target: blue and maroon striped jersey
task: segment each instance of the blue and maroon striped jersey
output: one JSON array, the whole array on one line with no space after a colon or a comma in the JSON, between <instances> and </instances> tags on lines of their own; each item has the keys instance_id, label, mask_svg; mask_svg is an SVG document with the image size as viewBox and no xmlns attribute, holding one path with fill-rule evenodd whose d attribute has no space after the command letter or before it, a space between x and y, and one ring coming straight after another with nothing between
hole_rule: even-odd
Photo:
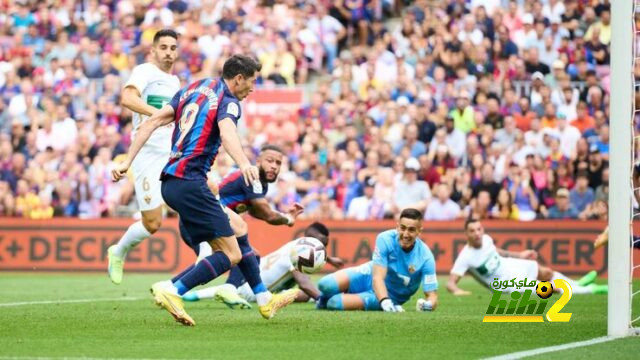
<instances>
[{"instance_id":1,"label":"blue and maroon striped jersey","mask_svg":"<svg viewBox=\"0 0 640 360\"><path fill-rule=\"evenodd\" d=\"M175 94L170 103L175 112L175 125L172 137L172 147L169 161L162 171L162 178L167 175L188 180L207 179L206 175L214 161L221 144L220 130L217 122L229 117L236 124L241 115L241 111L238 100L230 91L224 81L220 78L215 79L207 78L195 82L183 88Z\"/></svg>"},{"instance_id":2,"label":"blue and maroon striped jersey","mask_svg":"<svg viewBox=\"0 0 640 360\"><path fill-rule=\"evenodd\" d=\"M264 198L268 189L268 183L262 181L259 186L257 185L246 185L241 170L235 170L227 175L219 184L219 191L221 204L237 213L242 213L248 210L251 206L251 200L255 199Z\"/></svg>"}]
</instances>

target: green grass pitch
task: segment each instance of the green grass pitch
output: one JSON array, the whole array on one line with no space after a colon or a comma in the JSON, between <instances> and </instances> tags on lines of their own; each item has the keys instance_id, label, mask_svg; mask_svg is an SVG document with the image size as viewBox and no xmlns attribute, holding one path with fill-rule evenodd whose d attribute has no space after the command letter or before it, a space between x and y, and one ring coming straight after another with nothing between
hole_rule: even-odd
<instances>
[{"instance_id":1,"label":"green grass pitch","mask_svg":"<svg viewBox=\"0 0 640 360\"><path fill-rule=\"evenodd\" d=\"M460 286L473 292L469 297L456 298L445 291L446 276L440 276L440 308L434 313L417 313L414 308L416 297L404 305L406 313L339 312L315 311L313 304L295 304L283 310L273 320L263 320L256 310L231 310L213 300L187 304L187 309L198 324L194 327L185 327L173 321L168 313L155 307L148 291L150 283L167 278L162 274L126 274L122 286L110 284L106 274L69 274L3 273L0 278L0 358L80 358L247 359L406 359L447 358L479 358L583 340L606 335L606 297L602 295L575 295L562 311L573 313L570 323L481 323L491 295L469 278L463 279ZM640 338L632 338L546 355L545 358L637 358L640 348ZM18 302L40 302L76 299L103 299L99 301L68 303L37 303L26 305L6 305ZM635 300L634 308L640 312L640 301ZM115 298L134 299L126 301L108 300Z\"/></svg>"}]
</instances>

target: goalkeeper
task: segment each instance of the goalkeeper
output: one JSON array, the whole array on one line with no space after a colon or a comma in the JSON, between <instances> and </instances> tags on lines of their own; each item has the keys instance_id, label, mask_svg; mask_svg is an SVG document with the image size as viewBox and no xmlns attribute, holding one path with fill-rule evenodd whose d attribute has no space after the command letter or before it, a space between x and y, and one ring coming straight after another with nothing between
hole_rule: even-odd
<instances>
[{"instance_id":1,"label":"goalkeeper","mask_svg":"<svg viewBox=\"0 0 640 360\"><path fill-rule=\"evenodd\" d=\"M422 215L420 211L409 208L402 211L396 229L385 231L378 235L372 261L356 267L344 269L324 277L317 283L322 295L317 303L317 308L335 310L382 310L388 312L404 312L402 305L408 301L422 284L424 298L419 299L416 306L418 311L434 311L438 304L437 289L438 285L435 273L435 259L426 244L417 238L422 231Z\"/></svg>"}]
</instances>

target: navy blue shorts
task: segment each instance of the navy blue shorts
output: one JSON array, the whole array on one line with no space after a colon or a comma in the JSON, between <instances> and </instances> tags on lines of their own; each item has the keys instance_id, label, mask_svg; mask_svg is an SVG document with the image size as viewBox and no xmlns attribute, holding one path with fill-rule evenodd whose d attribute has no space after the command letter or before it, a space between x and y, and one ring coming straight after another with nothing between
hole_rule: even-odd
<instances>
[{"instance_id":1,"label":"navy blue shorts","mask_svg":"<svg viewBox=\"0 0 640 360\"><path fill-rule=\"evenodd\" d=\"M234 236L234 232L230 225L229 219L219 202L212 193L208 187L205 180L185 180L169 176L165 176L162 180L161 191L166 204L179 213L181 224L180 228L184 241L195 250L200 242L213 240L220 237Z\"/></svg>"}]
</instances>

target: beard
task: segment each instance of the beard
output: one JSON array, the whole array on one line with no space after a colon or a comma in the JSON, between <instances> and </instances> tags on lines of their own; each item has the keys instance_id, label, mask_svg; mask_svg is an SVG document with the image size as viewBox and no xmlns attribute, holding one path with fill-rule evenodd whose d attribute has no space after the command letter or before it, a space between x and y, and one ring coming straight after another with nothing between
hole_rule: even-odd
<instances>
[{"instance_id":1,"label":"beard","mask_svg":"<svg viewBox=\"0 0 640 360\"><path fill-rule=\"evenodd\" d=\"M259 177L261 182L264 183L274 183L277 179L277 173L273 180L269 180L265 171L262 167L259 167Z\"/></svg>"}]
</instances>

